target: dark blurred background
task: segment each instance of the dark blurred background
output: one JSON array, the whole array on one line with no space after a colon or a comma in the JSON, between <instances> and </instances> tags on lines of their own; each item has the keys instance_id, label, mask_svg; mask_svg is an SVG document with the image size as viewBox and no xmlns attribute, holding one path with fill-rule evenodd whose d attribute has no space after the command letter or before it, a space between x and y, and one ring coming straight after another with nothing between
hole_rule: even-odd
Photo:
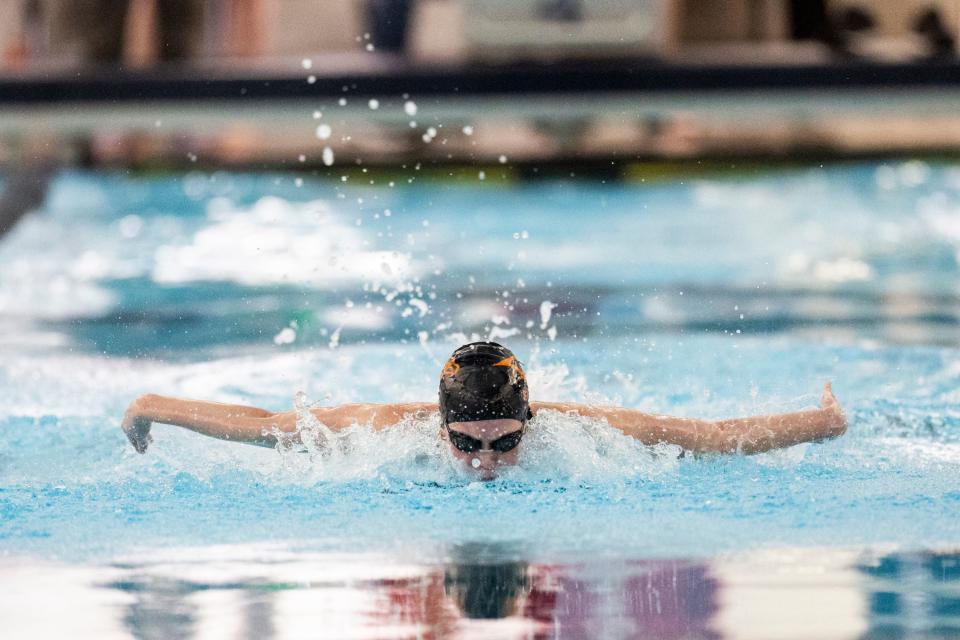
<instances>
[{"instance_id":1,"label":"dark blurred background","mask_svg":"<svg viewBox=\"0 0 960 640\"><path fill-rule=\"evenodd\" d=\"M577 162L742 156L865 155L911 152L953 153L960 145L956 43L960 14L958 0L263 0L0 0L0 164L41 158L98 165L185 164L199 161L219 165L328 165L333 152L338 163L393 164L420 160L441 164ZM320 118L335 131L318 130Z\"/></svg>"}]
</instances>

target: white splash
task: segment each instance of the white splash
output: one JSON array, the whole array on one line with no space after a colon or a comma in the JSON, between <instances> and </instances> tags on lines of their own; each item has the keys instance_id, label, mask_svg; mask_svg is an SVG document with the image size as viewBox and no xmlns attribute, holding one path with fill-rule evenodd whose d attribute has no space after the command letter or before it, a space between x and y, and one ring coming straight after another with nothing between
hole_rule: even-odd
<instances>
[{"instance_id":1,"label":"white splash","mask_svg":"<svg viewBox=\"0 0 960 640\"><path fill-rule=\"evenodd\" d=\"M319 406L311 403L299 392L294 400L297 419L297 432L293 434L276 433L279 437L277 449L281 454L285 475L298 484L312 484L322 481L344 481L381 478L387 482L397 478L430 481L445 481L452 477L454 459L443 447L439 435L439 418L436 412L406 416L401 422L386 429L373 429L370 425L358 424L342 429L330 429L312 412Z\"/></svg>"},{"instance_id":2,"label":"white splash","mask_svg":"<svg viewBox=\"0 0 960 640\"><path fill-rule=\"evenodd\" d=\"M281 453L284 468L298 483L380 478L387 484L397 480L416 479L442 481L475 479L466 467L452 455L449 444L440 437L439 418L435 411L408 415L398 424L380 430L361 423L342 429L331 429L312 411L319 406L310 403L301 392L295 399L297 431L294 435L275 432L280 439L277 449ZM515 480L620 480L651 477L674 471L679 463L680 448L672 445L645 446L602 421L542 409L532 421L521 446L517 467L501 467L500 475ZM480 460L474 457L468 464L475 469L480 467Z\"/></svg>"},{"instance_id":3,"label":"white splash","mask_svg":"<svg viewBox=\"0 0 960 640\"><path fill-rule=\"evenodd\" d=\"M375 284L386 283L395 286L408 281L417 272L408 254L369 249L361 232L321 201L297 204L273 197L260 199L251 209L236 209L224 203L210 207L208 214L211 223L199 229L187 243L162 245L156 251L152 277L156 282L177 283L200 281L232 281L250 285L277 284L293 284L325 286L333 283L367 281ZM388 273L380 267L385 263L391 266Z\"/></svg>"},{"instance_id":4,"label":"white splash","mask_svg":"<svg viewBox=\"0 0 960 640\"><path fill-rule=\"evenodd\" d=\"M328 345L330 349L337 349L339 345L341 332L343 327L342 325L337 327L337 329L332 332Z\"/></svg>"},{"instance_id":5,"label":"white splash","mask_svg":"<svg viewBox=\"0 0 960 640\"><path fill-rule=\"evenodd\" d=\"M429 305L423 300L416 298L411 298L408 304L416 309L419 313L419 317L424 317L429 311Z\"/></svg>"},{"instance_id":6,"label":"white splash","mask_svg":"<svg viewBox=\"0 0 960 640\"><path fill-rule=\"evenodd\" d=\"M555 309L558 305L548 300L541 302L539 309L540 319L540 330L546 329L550 321L553 309Z\"/></svg>"},{"instance_id":7,"label":"white splash","mask_svg":"<svg viewBox=\"0 0 960 640\"><path fill-rule=\"evenodd\" d=\"M612 480L654 476L675 470L679 463L681 448L673 445L648 446L612 427L605 421L548 410L540 410L531 422L528 433L524 439L518 470L527 477L538 478L597 479Z\"/></svg>"}]
</instances>

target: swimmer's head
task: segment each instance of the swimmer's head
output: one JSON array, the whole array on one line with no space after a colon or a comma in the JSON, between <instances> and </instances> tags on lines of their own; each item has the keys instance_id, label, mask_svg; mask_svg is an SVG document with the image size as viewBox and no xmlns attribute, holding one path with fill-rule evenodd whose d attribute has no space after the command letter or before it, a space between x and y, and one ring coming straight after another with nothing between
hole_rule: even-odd
<instances>
[{"instance_id":1,"label":"swimmer's head","mask_svg":"<svg viewBox=\"0 0 960 640\"><path fill-rule=\"evenodd\" d=\"M476 342L459 347L447 361L441 374L439 403L443 434L449 441L452 453L470 467L477 470L482 478L489 479L495 475L497 466L516 463L519 444L527 422L532 417L526 380L521 364L510 350L494 342Z\"/></svg>"}]
</instances>

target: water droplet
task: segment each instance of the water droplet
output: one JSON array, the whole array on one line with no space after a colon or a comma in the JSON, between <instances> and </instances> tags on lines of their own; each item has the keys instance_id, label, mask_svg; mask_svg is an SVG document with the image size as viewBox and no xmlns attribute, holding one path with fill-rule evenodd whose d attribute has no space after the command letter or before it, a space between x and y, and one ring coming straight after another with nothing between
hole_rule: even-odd
<instances>
[{"instance_id":1,"label":"water droplet","mask_svg":"<svg viewBox=\"0 0 960 640\"><path fill-rule=\"evenodd\" d=\"M279 345L292 344L296 339L297 335L295 330L291 327L287 327L282 329L279 333L274 336L273 340L274 344Z\"/></svg>"},{"instance_id":2,"label":"water droplet","mask_svg":"<svg viewBox=\"0 0 960 640\"><path fill-rule=\"evenodd\" d=\"M316 137L322 140L326 140L331 136L332 130L330 126L326 124L320 124L316 129Z\"/></svg>"},{"instance_id":3,"label":"water droplet","mask_svg":"<svg viewBox=\"0 0 960 640\"><path fill-rule=\"evenodd\" d=\"M550 321L553 310L559 305L553 303L549 300L543 300L539 308L539 312L541 321L540 329L546 329Z\"/></svg>"},{"instance_id":4,"label":"water droplet","mask_svg":"<svg viewBox=\"0 0 960 640\"><path fill-rule=\"evenodd\" d=\"M409 100L404 103L404 110L407 115L411 117L415 116L417 114L418 108L415 102Z\"/></svg>"},{"instance_id":5,"label":"water droplet","mask_svg":"<svg viewBox=\"0 0 960 640\"><path fill-rule=\"evenodd\" d=\"M347 104L347 99L343 97L341 97L338 101L339 106L346 106Z\"/></svg>"},{"instance_id":6,"label":"water droplet","mask_svg":"<svg viewBox=\"0 0 960 640\"><path fill-rule=\"evenodd\" d=\"M506 163L508 159L506 155L500 155L499 157L499 161L501 164L505 164Z\"/></svg>"},{"instance_id":7,"label":"water droplet","mask_svg":"<svg viewBox=\"0 0 960 640\"><path fill-rule=\"evenodd\" d=\"M307 79L308 84L313 84L315 83L317 79L315 75L309 75Z\"/></svg>"},{"instance_id":8,"label":"water droplet","mask_svg":"<svg viewBox=\"0 0 960 640\"><path fill-rule=\"evenodd\" d=\"M473 458L471 462L471 466L475 469L479 468L481 464L481 461L477 458Z\"/></svg>"},{"instance_id":9,"label":"water droplet","mask_svg":"<svg viewBox=\"0 0 960 640\"><path fill-rule=\"evenodd\" d=\"M370 99L368 103L369 108L372 110L376 110L379 108L380 104L378 100L376 99Z\"/></svg>"},{"instance_id":10,"label":"water droplet","mask_svg":"<svg viewBox=\"0 0 960 640\"><path fill-rule=\"evenodd\" d=\"M313 119L320 119L322 116L322 112L318 110L315 110L313 113Z\"/></svg>"},{"instance_id":11,"label":"water droplet","mask_svg":"<svg viewBox=\"0 0 960 640\"><path fill-rule=\"evenodd\" d=\"M465 135L469 136L473 135L474 131L474 127L470 125L465 125L462 130Z\"/></svg>"},{"instance_id":12,"label":"water droplet","mask_svg":"<svg viewBox=\"0 0 960 640\"><path fill-rule=\"evenodd\" d=\"M303 68L303 69L308 70L312 68L312 60L308 58L304 58L301 63Z\"/></svg>"},{"instance_id":13,"label":"water droplet","mask_svg":"<svg viewBox=\"0 0 960 640\"><path fill-rule=\"evenodd\" d=\"M325 166L332 166L334 163L334 154L332 149L328 146L324 148L322 154L322 160Z\"/></svg>"}]
</instances>

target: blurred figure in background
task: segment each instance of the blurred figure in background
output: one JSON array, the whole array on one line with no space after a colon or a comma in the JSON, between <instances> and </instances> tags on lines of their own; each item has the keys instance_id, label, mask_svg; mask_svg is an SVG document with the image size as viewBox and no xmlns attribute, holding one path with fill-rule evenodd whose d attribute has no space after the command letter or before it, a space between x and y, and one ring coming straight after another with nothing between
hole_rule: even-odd
<instances>
[{"instance_id":1,"label":"blurred figure in background","mask_svg":"<svg viewBox=\"0 0 960 640\"><path fill-rule=\"evenodd\" d=\"M267 51L267 32L271 23L275 20L276 5L262 0L209 0L204 6L205 11L203 40L207 49L204 54L211 57L222 56L243 58L264 55Z\"/></svg>"},{"instance_id":2,"label":"blurred figure in background","mask_svg":"<svg viewBox=\"0 0 960 640\"><path fill-rule=\"evenodd\" d=\"M54 12L54 19L59 31L78 45L81 58L86 63L132 66L148 65L153 62L170 62L186 60L196 54L204 8L203 0L72 0L71 2L48 5Z\"/></svg>"},{"instance_id":3,"label":"blurred figure in background","mask_svg":"<svg viewBox=\"0 0 960 640\"><path fill-rule=\"evenodd\" d=\"M413 0L368 0L367 7L367 22L371 40L377 50L403 54L406 49L409 18L413 7Z\"/></svg>"}]
</instances>

